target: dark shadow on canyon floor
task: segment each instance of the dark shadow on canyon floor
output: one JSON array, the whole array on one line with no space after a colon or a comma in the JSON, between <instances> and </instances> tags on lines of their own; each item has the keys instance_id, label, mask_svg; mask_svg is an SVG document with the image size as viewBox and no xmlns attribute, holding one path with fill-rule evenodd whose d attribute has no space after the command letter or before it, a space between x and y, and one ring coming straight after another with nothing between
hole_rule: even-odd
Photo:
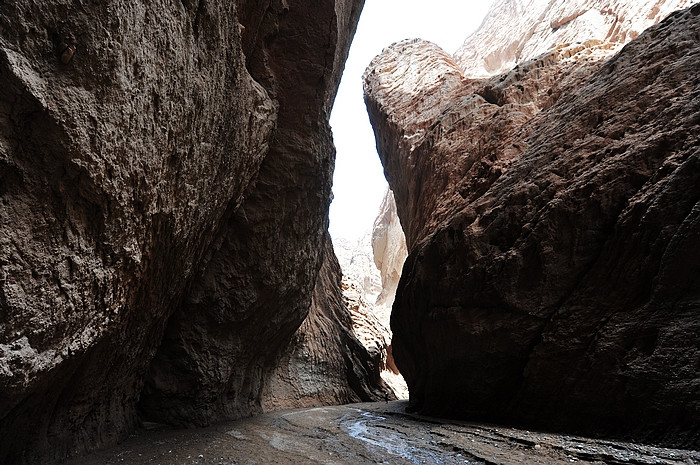
<instances>
[{"instance_id":1,"label":"dark shadow on canyon floor","mask_svg":"<svg viewBox=\"0 0 700 465\"><path fill-rule=\"evenodd\" d=\"M275 412L201 429L176 429L154 424L139 430L119 446L73 461L69 465L140 464L218 464L368 464L373 463L400 464L633 464L673 464L700 465L700 452L660 448L636 444L528 431L466 422L446 421L404 413L406 402L396 401L387 403L368 403Z\"/></svg>"}]
</instances>

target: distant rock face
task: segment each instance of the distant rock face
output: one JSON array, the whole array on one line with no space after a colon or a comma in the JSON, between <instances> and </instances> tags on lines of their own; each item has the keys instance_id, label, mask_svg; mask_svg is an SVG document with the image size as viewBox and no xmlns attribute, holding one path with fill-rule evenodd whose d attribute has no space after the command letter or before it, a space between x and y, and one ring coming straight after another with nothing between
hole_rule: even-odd
<instances>
[{"instance_id":1,"label":"distant rock face","mask_svg":"<svg viewBox=\"0 0 700 465\"><path fill-rule=\"evenodd\" d=\"M389 316L404 263L407 256L407 251L405 237L396 209L395 199L392 191L388 190L380 207L380 211L373 225L372 238L372 246L374 262L381 275L382 290L376 301L375 305L383 308L387 317Z\"/></svg>"},{"instance_id":2,"label":"distant rock face","mask_svg":"<svg viewBox=\"0 0 700 465\"><path fill-rule=\"evenodd\" d=\"M365 97L382 158L406 234L409 253L392 312L393 355L410 388L411 407L424 413L523 424L538 428L632 436L640 439L699 447L700 435L700 332L700 84L696 70L700 57L700 4L674 15L639 36L610 60L599 60L619 47L600 40L560 46L501 75L477 80L462 69L463 53L454 59L429 42L407 41L391 46L372 62L365 75ZM634 2L644 17L657 17L656 2ZM501 15L493 10L481 29L488 30ZM559 18L562 11L547 11L544 17ZM613 36L631 38L633 28Z\"/></svg>"},{"instance_id":3,"label":"distant rock face","mask_svg":"<svg viewBox=\"0 0 700 465\"><path fill-rule=\"evenodd\" d=\"M328 374L329 385L353 372L337 389L350 385L347 398L367 398L377 392L372 379L357 381L367 367L360 345L345 338L347 320L333 302L311 301L317 281L338 287L330 277L316 280L323 261L334 156L328 117L363 0L239 2L79 2L71 7L54 2L18 1L0 3L0 463L47 463L122 439L137 423L137 407L145 418L179 424L198 424L263 411L263 392L281 375L280 363L296 356L299 344L289 344L312 307L312 320L301 331L312 339L318 331L340 331L322 335L349 348L341 372Z\"/></svg>"},{"instance_id":4,"label":"distant rock face","mask_svg":"<svg viewBox=\"0 0 700 465\"><path fill-rule=\"evenodd\" d=\"M692 6L694 0L495 0L491 7L486 20L478 30L470 36L455 54L455 60L468 77L487 77L509 71L517 64L532 59L561 45L596 40L606 43L622 45L637 37L643 30L657 23L674 11Z\"/></svg>"},{"instance_id":5,"label":"distant rock face","mask_svg":"<svg viewBox=\"0 0 700 465\"><path fill-rule=\"evenodd\" d=\"M309 407L323 405L335 405L382 399L389 390L381 378L385 355L378 348L365 348L355 334L352 309L348 307L341 285L342 273L334 253L330 238L326 236L323 252L323 263L315 286L309 315L294 335L289 349L277 364L276 372L270 379L263 394L263 408L267 411L284 408Z\"/></svg>"},{"instance_id":6,"label":"distant rock face","mask_svg":"<svg viewBox=\"0 0 700 465\"><path fill-rule=\"evenodd\" d=\"M358 240L352 241L341 239L334 245L343 274L342 283L343 295L352 320L352 327L355 334L372 358L379 360L381 370L380 375L388 387L389 397L404 399L408 397L407 387L394 362L391 352L391 331L389 327L391 308L398 280L385 279L385 273L395 273L391 268L391 263L401 265L405 259L405 240L402 257L392 257L394 243L400 243L403 238L395 213L395 209L390 209L394 199L389 192L382 204L372 232L368 232ZM378 255L374 252L379 251L379 259L386 263L381 272L375 263ZM374 244L379 244L381 251ZM399 247L398 253L402 252Z\"/></svg>"},{"instance_id":7,"label":"distant rock face","mask_svg":"<svg viewBox=\"0 0 700 465\"><path fill-rule=\"evenodd\" d=\"M342 238L334 240L334 248L345 279L351 281L357 288L363 300L374 303L379 295L382 291L382 279L380 271L375 265L372 254L372 235L371 231L367 231L364 235L356 240L350 240Z\"/></svg>"}]
</instances>

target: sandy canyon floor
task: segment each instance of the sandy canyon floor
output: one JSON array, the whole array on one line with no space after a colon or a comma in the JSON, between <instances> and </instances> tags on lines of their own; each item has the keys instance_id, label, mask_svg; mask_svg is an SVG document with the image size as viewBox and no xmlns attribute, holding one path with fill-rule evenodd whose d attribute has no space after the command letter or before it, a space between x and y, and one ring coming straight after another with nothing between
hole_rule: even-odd
<instances>
[{"instance_id":1,"label":"sandy canyon floor","mask_svg":"<svg viewBox=\"0 0 700 465\"><path fill-rule=\"evenodd\" d=\"M651 447L636 444L534 432L499 427L433 419L404 413L405 401L370 403L277 412L226 423L203 429L178 430L159 425L151 425L138 431L119 446L71 461L69 465L137 464L162 465L179 464L420 464L627 464L671 464L700 465L700 452Z\"/></svg>"}]
</instances>

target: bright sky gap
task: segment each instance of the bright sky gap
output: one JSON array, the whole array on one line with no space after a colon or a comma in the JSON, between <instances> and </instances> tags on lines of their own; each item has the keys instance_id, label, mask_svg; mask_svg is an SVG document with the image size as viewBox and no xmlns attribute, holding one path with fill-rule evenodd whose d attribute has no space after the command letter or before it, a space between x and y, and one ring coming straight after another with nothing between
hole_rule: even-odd
<instances>
[{"instance_id":1,"label":"bright sky gap","mask_svg":"<svg viewBox=\"0 0 700 465\"><path fill-rule=\"evenodd\" d=\"M390 44L407 38L420 38L434 42L449 53L454 53L470 33L480 25L491 4L491 0L478 1L454 0L433 0L429 2L416 0L367 0L364 7L350 52L331 116L331 122L337 153L337 158L333 184L334 199L330 209L330 233L334 239L356 240L371 229L387 186L376 150L375 140L363 100L361 76L371 60Z\"/></svg>"}]
</instances>

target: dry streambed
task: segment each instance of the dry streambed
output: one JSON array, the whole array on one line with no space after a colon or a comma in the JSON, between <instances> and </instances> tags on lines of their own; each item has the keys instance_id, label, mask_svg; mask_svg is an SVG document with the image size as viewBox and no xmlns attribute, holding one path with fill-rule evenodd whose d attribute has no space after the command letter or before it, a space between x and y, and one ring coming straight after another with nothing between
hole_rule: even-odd
<instances>
[{"instance_id":1,"label":"dry streambed","mask_svg":"<svg viewBox=\"0 0 700 465\"><path fill-rule=\"evenodd\" d=\"M135 464L307 464L311 463L334 464L558 464L671 464L700 465L700 452L660 448L613 441L598 440L458 422L444 422L404 413L405 402L370 403L277 412L223 424L203 429L177 430L156 425L140 430L119 446L70 462L70 465Z\"/></svg>"}]
</instances>

